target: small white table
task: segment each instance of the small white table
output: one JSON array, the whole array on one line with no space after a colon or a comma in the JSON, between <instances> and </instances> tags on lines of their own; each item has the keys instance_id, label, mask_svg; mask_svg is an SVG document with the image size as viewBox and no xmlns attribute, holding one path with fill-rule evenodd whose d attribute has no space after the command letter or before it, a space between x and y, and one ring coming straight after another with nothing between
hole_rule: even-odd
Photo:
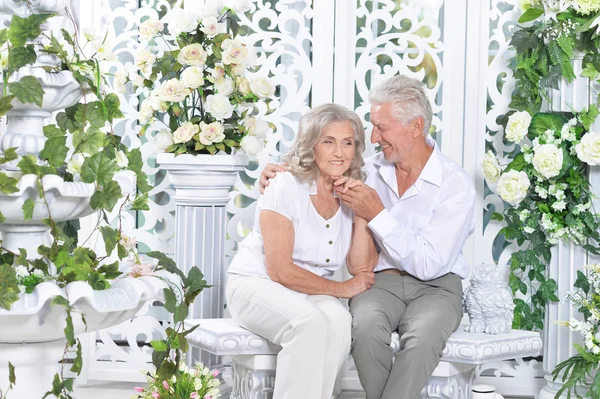
<instances>
[{"instance_id":1,"label":"small white table","mask_svg":"<svg viewBox=\"0 0 600 399\"><path fill-rule=\"evenodd\" d=\"M464 331L464 326L460 326L458 330L451 335L444 350L441 361L421 394L422 398L470 399L470 388L474 378L476 365L485 363L523 357L538 356L542 349L542 341L539 333L529 331L513 330L509 333L496 335L468 333ZM199 326L188 338L190 345L220 356L230 356L232 360L233 387L231 399L272 399L274 386L277 355L281 348L269 341L240 327L233 319L199 319L185 321L186 327ZM399 349L399 334L393 333L391 346L396 353Z\"/></svg>"}]
</instances>

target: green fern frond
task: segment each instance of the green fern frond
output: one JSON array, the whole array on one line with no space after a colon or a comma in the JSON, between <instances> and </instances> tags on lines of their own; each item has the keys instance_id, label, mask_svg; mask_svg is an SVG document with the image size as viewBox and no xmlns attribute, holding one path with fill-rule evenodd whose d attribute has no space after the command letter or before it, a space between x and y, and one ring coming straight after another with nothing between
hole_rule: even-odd
<instances>
[{"instance_id":1,"label":"green fern frond","mask_svg":"<svg viewBox=\"0 0 600 399\"><path fill-rule=\"evenodd\" d=\"M557 37L556 41L558 45L564 52L569 59L573 57L573 49L575 45L575 41L573 37L565 35L564 35Z\"/></svg>"}]
</instances>

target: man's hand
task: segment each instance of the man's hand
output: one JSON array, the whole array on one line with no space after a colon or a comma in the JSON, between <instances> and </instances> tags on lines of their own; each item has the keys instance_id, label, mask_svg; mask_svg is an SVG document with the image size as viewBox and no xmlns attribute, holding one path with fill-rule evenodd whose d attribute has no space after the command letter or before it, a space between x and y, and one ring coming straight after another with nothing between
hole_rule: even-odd
<instances>
[{"instance_id":1,"label":"man's hand","mask_svg":"<svg viewBox=\"0 0 600 399\"><path fill-rule=\"evenodd\" d=\"M340 185L336 186L335 188L339 197L342 199L343 203L350 207L357 216L361 217L369 222L383 210L385 209L377 192L369 186L361 184L354 186L351 188Z\"/></svg>"},{"instance_id":2,"label":"man's hand","mask_svg":"<svg viewBox=\"0 0 600 399\"><path fill-rule=\"evenodd\" d=\"M286 171L285 166L287 165L281 165L268 163L265 167L261 173L259 184L259 188L262 195L265 189L269 184L269 180L275 177L277 172L282 172Z\"/></svg>"},{"instance_id":3,"label":"man's hand","mask_svg":"<svg viewBox=\"0 0 600 399\"><path fill-rule=\"evenodd\" d=\"M371 288L375 283L375 274L372 272L360 272L350 279L343 282L342 284L343 288L343 292L340 297L349 299Z\"/></svg>"}]
</instances>

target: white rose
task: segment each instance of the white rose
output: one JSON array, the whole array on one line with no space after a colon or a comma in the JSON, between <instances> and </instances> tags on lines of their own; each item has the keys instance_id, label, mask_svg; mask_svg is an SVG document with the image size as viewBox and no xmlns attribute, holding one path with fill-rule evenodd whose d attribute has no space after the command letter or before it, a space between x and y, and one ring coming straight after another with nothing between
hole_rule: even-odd
<instances>
[{"instance_id":1,"label":"white rose","mask_svg":"<svg viewBox=\"0 0 600 399\"><path fill-rule=\"evenodd\" d=\"M39 269L35 269L33 272L33 275L41 279L45 278L44 277L44 273L43 271Z\"/></svg>"},{"instance_id":2,"label":"white rose","mask_svg":"<svg viewBox=\"0 0 600 399\"><path fill-rule=\"evenodd\" d=\"M142 104L138 113L138 119L141 124L146 124L153 116L154 110L150 104L148 100L143 100Z\"/></svg>"},{"instance_id":3,"label":"white rose","mask_svg":"<svg viewBox=\"0 0 600 399\"><path fill-rule=\"evenodd\" d=\"M200 143L206 145L210 145L214 143L222 142L225 138L224 131L224 127L220 122L215 122L208 124L202 122L200 125L200 130L199 139Z\"/></svg>"},{"instance_id":4,"label":"white rose","mask_svg":"<svg viewBox=\"0 0 600 399\"><path fill-rule=\"evenodd\" d=\"M228 98L220 94L216 94L207 96L206 103L206 108L209 113L216 119L221 120L226 119L231 117L233 113L233 107Z\"/></svg>"},{"instance_id":5,"label":"white rose","mask_svg":"<svg viewBox=\"0 0 600 399\"><path fill-rule=\"evenodd\" d=\"M201 44L195 43L189 45L182 48L178 55L177 60L181 65L198 66L204 66L207 58L207 52L203 48Z\"/></svg>"},{"instance_id":6,"label":"white rose","mask_svg":"<svg viewBox=\"0 0 600 399\"><path fill-rule=\"evenodd\" d=\"M241 76L245 74L247 70L247 65L245 64L233 64L229 66L231 66L231 70L233 74L237 76Z\"/></svg>"},{"instance_id":7,"label":"white rose","mask_svg":"<svg viewBox=\"0 0 600 399\"><path fill-rule=\"evenodd\" d=\"M235 88L235 84L233 80L230 78L224 78L215 83L214 87L215 87L217 93L226 96L228 96L232 94Z\"/></svg>"},{"instance_id":8,"label":"white rose","mask_svg":"<svg viewBox=\"0 0 600 399\"><path fill-rule=\"evenodd\" d=\"M195 66L192 66L187 68L182 72L181 76L181 80L185 87L189 88L193 90L199 87L204 84L203 70L199 67Z\"/></svg>"},{"instance_id":9,"label":"white rose","mask_svg":"<svg viewBox=\"0 0 600 399\"><path fill-rule=\"evenodd\" d=\"M517 206L526 196L530 183L526 173L522 171L511 170L501 175L498 182L497 191L501 198L513 206Z\"/></svg>"},{"instance_id":10,"label":"white rose","mask_svg":"<svg viewBox=\"0 0 600 399\"><path fill-rule=\"evenodd\" d=\"M563 162L563 153L562 149L553 144L542 144L535 151L532 163L533 163L535 170L547 179L557 176L562 168Z\"/></svg>"},{"instance_id":11,"label":"white rose","mask_svg":"<svg viewBox=\"0 0 600 399\"><path fill-rule=\"evenodd\" d=\"M139 27L139 35L142 40L150 40L156 36L160 32L164 29L164 23L156 19L150 18L143 22Z\"/></svg>"},{"instance_id":12,"label":"white rose","mask_svg":"<svg viewBox=\"0 0 600 399\"><path fill-rule=\"evenodd\" d=\"M246 132L250 135L256 136L260 138L265 138L268 131L269 127L268 123L260 119L257 119L253 117L249 117L244 121L244 125Z\"/></svg>"},{"instance_id":13,"label":"white rose","mask_svg":"<svg viewBox=\"0 0 600 399\"><path fill-rule=\"evenodd\" d=\"M221 46L223 50L222 56L222 60L223 64L228 65L233 64L238 65L242 65L247 61L248 51L245 46L238 41L230 39L225 39Z\"/></svg>"},{"instance_id":14,"label":"white rose","mask_svg":"<svg viewBox=\"0 0 600 399\"><path fill-rule=\"evenodd\" d=\"M212 72L211 71L211 76L213 80L213 82L216 82L223 78L225 74L225 72L224 68L222 64L216 64Z\"/></svg>"},{"instance_id":15,"label":"white rose","mask_svg":"<svg viewBox=\"0 0 600 399\"><path fill-rule=\"evenodd\" d=\"M252 91L258 98L263 99L273 96L275 91L275 87L270 79L266 77L260 76L252 79L250 83L250 87Z\"/></svg>"},{"instance_id":16,"label":"white rose","mask_svg":"<svg viewBox=\"0 0 600 399\"><path fill-rule=\"evenodd\" d=\"M506 127L505 136L509 141L517 143L521 141L526 135L532 118L530 114L524 111L514 113L510 116Z\"/></svg>"},{"instance_id":17,"label":"white rose","mask_svg":"<svg viewBox=\"0 0 600 399\"><path fill-rule=\"evenodd\" d=\"M237 77L236 80L236 84L238 92L244 96L251 94L251 90L249 82L246 77Z\"/></svg>"},{"instance_id":18,"label":"white rose","mask_svg":"<svg viewBox=\"0 0 600 399\"><path fill-rule=\"evenodd\" d=\"M600 165L600 133L588 132L582 138L580 143L575 146L576 153L578 158L589 165L593 166Z\"/></svg>"},{"instance_id":19,"label":"white rose","mask_svg":"<svg viewBox=\"0 0 600 399\"><path fill-rule=\"evenodd\" d=\"M180 102L184 100L190 93L189 89L186 88L182 82L175 78L173 78L168 81L160 88L160 92L159 97L161 101L172 102Z\"/></svg>"},{"instance_id":20,"label":"white rose","mask_svg":"<svg viewBox=\"0 0 600 399\"><path fill-rule=\"evenodd\" d=\"M191 140L193 136L199 132L199 126L190 122L186 122L173 133L173 139L174 143L185 143Z\"/></svg>"},{"instance_id":21,"label":"white rose","mask_svg":"<svg viewBox=\"0 0 600 399\"><path fill-rule=\"evenodd\" d=\"M165 151L167 148L173 144L173 134L168 130L164 129L160 131L153 137L153 140L155 147L159 150Z\"/></svg>"},{"instance_id":22,"label":"white rose","mask_svg":"<svg viewBox=\"0 0 600 399\"><path fill-rule=\"evenodd\" d=\"M201 31L207 36L211 38L218 34L226 32L226 27L224 23L219 23L216 17L211 16L205 18L201 20L202 26Z\"/></svg>"},{"instance_id":23,"label":"white rose","mask_svg":"<svg viewBox=\"0 0 600 399\"><path fill-rule=\"evenodd\" d=\"M501 168L499 163L497 159L490 149L484 156L482 163L484 174L485 179L491 184L496 184L500 176L501 172Z\"/></svg>"},{"instance_id":24,"label":"white rose","mask_svg":"<svg viewBox=\"0 0 600 399\"><path fill-rule=\"evenodd\" d=\"M250 5L248 0L225 0L224 2L224 6L230 9L236 13L242 13L246 12L250 10Z\"/></svg>"},{"instance_id":25,"label":"white rose","mask_svg":"<svg viewBox=\"0 0 600 399\"><path fill-rule=\"evenodd\" d=\"M168 30L171 35L176 36L183 32L187 32L191 31L195 29L197 25L197 20L195 15L188 10L185 11L180 8L173 8L167 16L168 24Z\"/></svg>"},{"instance_id":26,"label":"white rose","mask_svg":"<svg viewBox=\"0 0 600 399\"><path fill-rule=\"evenodd\" d=\"M123 151L119 150L116 155L116 161L117 165L121 168L125 168L128 166L129 162L127 156Z\"/></svg>"},{"instance_id":27,"label":"white rose","mask_svg":"<svg viewBox=\"0 0 600 399\"><path fill-rule=\"evenodd\" d=\"M136 73L130 73L129 78L131 80L134 87L144 87L144 77Z\"/></svg>"},{"instance_id":28,"label":"white rose","mask_svg":"<svg viewBox=\"0 0 600 399\"><path fill-rule=\"evenodd\" d=\"M155 55L149 51L143 48L139 48L135 55L135 65L141 72L144 77L148 77L150 75L152 67L156 59Z\"/></svg>"},{"instance_id":29,"label":"white rose","mask_svg":"<svg viewBox=\"0 0 600 399\"><path fill-rule=\"evenodd\" d=\"M147 100L147 101L154 111L166 112L168 108L168 103L162 100L161 97L160 92L154 91L153 90Z\"/></svg>"},{"instance_id":30,"label":"white rose","mask_svg":"<svg viewBox=\"0 0 600 399\"><path fill-rule=\"evenodd\" d=\"M261 152L264 146L264 141L256 136L247 135L241 140L240 145L244 152L249 155L256 155Z\"/></svg>"}]
</instances>

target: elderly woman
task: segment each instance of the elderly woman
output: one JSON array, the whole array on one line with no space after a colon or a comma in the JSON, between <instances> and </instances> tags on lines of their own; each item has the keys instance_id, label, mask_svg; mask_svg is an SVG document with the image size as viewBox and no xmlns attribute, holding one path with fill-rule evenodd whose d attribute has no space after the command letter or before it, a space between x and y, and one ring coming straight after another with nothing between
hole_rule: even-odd
<instances>
[{"instance_id":1,"label":"elderly woman","mask_svg":"<svg viewBox=\"0 0 600 399\"><path fill-rule=\"evenodd\" d=\"M357 273L352 279L342 282L332 280L333 273L341 267L346 259L349 265L368 264L373 267L377 262L377 253L365 220L358 218L334 195L334 182L348 186L363 184L361 168L364 164L361 154L365 146L364 131L361 121L355 113L335 104L325 104L310 111L301 119L296 140L292 149L285 159L289 166L288 171L278 174L271 182L257 204L254 229L242 243L230 266L226 295L231 316L243 327L283 347L277 358L277 373L273 397L277 399L331 399L336 377L349 353L351 338L351 315L338 298L350 298L369 289L374 282L374 274L370 272Z\"/></svg>"}]
</instances>

